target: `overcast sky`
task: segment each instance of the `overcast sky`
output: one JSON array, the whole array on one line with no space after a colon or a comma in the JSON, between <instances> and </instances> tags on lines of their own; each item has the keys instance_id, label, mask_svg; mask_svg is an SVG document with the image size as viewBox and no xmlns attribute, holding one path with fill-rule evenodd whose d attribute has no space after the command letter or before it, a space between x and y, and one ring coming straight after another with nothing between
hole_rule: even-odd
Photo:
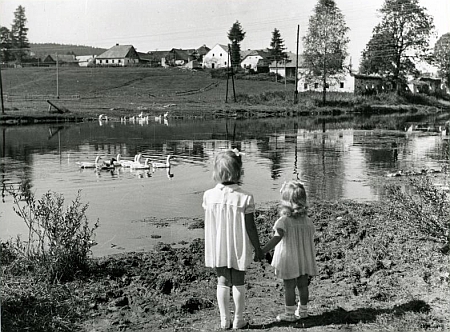
<instances>
[{"instance_id":1,"label":"overcast sky","mask_svg":"<svg viewBox=\"0 0 450 332\"><path fill-rule=\"evenodd\" d=\"M29 41L33 43L56 43L94 46L108 49L117 43L132 45L140 52L146 52L154 50L169 50L173 48L197 48L204 44L211 48L217 43L228 44L227 33L237 19L246 33L240 49L260 49L269 47L274 28L279 29L288 51L296 52L297 26L300 25L300 37L305 35L308 25L308 19L312 15L316 0L0 0L0 25L11 28L16 8L21 4L25 9ZM373 27L381 21L377 10L381 7L385 0L334 0L345 17L346 23L350 29L349 36L350 40L349 49L353 64L358 66L361 52L371 37ZM450 0L420 0L420 4L427 8L427 12L434 17L437 35L432 44L439 36L450 31ZM302 49L300 40L300 54Z\"/></svg>"}]
</instances>

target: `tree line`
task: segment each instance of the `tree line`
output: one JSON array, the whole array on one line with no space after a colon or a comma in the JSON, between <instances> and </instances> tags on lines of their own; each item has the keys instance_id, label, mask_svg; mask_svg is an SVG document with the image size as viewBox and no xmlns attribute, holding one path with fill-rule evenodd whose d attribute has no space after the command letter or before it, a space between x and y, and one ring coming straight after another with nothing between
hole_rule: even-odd
<instances>
[{"instance_id":1,"label":"tree line","mask_svg":"<svg viewBox=\"0 0 450 332\"><path fill-rule=\"evenodd\" d=\"M418 63L424 62L436 65L445 84L450 88L450 32L442 35L436 43L434 49L430 49L430 38L434 31L433 17L427 13L426 8L420 6L418 0L386 0L380 10L381 22L374 27L371 38L362 52L362 57L359 67L359 74L379 75L390 83L401 94L409 76L419 77ZM349 41L348 35L349 29L346 24L344 16L333 0L318 0L309 21L307 33L303 38L303 66L307 68L308 72L307 76L321 78L323 87L323 102L326 102L326 90L327 84L332 76L341 74L351 69L346 61L349 55L347 49ZM245 38L245 33L237 20L227 34L231 42L232 64L236 66L239 62L239 43ZM284 44L279 32L276 28L272 34L272 39L269 50L272 58L276 60L286 58Z\"/></svg>"}]
</instances>

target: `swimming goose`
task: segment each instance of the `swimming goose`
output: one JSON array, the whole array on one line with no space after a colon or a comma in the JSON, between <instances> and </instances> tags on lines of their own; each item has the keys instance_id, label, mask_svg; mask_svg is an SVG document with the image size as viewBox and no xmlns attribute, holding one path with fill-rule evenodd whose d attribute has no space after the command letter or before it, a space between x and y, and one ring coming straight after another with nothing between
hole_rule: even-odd
<instances>
[{"instance_id":1,"label":"swimming goose","mask_svg":"<svg viewBox=\"0 0 450 332\"><path fill-rule=\"evenodd\" d=\"M98 169L96 170L114 170L116 166L115 165L116 158L112 158L108 161L103 161L103 163L98 165L96 168Z\"/></svg>"},{"instance_id":2,"label":"swimming goose","mask_svg":"<svg viewBox=\"0 0 450 332\"><path fill-rule=\"evenodd\" d=\"M153 168L169 168L171 166L170 161L170 160L172 157L172 155L168 155L165 163L157 162L153 162L151 163Z\"/></svg>"},{"instance_id":3,"label":"swimming goose","mask_svg":"<svg viewBox=\"0 0 450 332\"><path fill-rule=\"evenodd\" d=\"M149 169L150 167L150 159L148 158L146 158L144 163L139 162L139 161L138 157L137 160L130 165L130 168L133 169Z\"/></svg>"},{"instance_id":4,"label":"swimming goose","mask_svg":"<svg viewBox=\"0 0 450 332\"><path fill-rule=\"evenodd\" d=\"M130 167L130 164L136 161L137 155L132 159L123 159L121 155L122 154L118 154L114 163L115 166Z\"/></svg>"},{"instance_id":5,"label":"swimming goose","mask_svg":"<svg viewBox=\"0 0 450 332\"><path fill-rule=\"evenodd\" d=\"M78 164L80 168L96 168L99 164L99 159L102 157L98 156L97 156L94 162L86 162L88 161L83 162L79 162L75 163Z\"/></svg>"}]
</instances>

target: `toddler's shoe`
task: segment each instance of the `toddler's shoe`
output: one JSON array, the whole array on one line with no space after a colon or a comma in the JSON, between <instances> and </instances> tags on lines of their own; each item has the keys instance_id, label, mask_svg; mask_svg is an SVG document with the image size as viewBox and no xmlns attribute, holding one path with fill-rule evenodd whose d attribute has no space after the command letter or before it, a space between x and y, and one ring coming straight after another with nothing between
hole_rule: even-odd
<instances>
[{"instance_id":1,"label":"toddler's shoe","mask_svg":"<svg viewBox=\"0 0 450 332\"><path fill-rule=\"evenodd\" d=\"M248 321L244 319L240 320L234 320L233 323L233 330L242 329L248 327Z\"/></svg>"},{"instance_id":2,"label":"toddler's shoe","mask_svg":"<svg viewBox=\"0 0 450 332\"><path fill-rule=\"evenodd\" d=\"M277 321L280 322L284 321L287 322L294 322L298 319L295 314L283 313L284 314L279 314L276 318Z\"/></svg>"},{"instance_id":3,"label":"toddler's shoe","mask_svg":"<svg viewBox=\"0 0 450 332\"><path fill-rule=\"evenodd\" d=\"M297 319L307 318L308 316L308 315L307 311L296 309L295 314L295 315Z\"/></svg>"}]
</instances>

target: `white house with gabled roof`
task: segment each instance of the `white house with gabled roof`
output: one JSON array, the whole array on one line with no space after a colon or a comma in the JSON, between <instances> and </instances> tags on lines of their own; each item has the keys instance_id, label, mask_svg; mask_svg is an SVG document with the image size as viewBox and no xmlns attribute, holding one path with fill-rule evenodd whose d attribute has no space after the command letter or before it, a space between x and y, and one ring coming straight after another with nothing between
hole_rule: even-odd
<instances>
[{"instance_id":1,"label":"white house with gabled roof","mask_svg":"<svg viewBox=\"0 0 450 332\"><path fill-rule=\"evenodd\" d=\"M203 68L209 68L213 69L222 68L226 68L229 64L229 50L227 45L217 44L210 50L204 55L202 64Z\"/></svg>"},{"instance_id":2,"label":"white house with gabled roof","mask_svg":"<svg viewBox=\"0 0 450 332\"><path fill-rule=\"evenodd\" d=\"M121 45L117 44L111 48L103 53L97 56L95 60L95 64L99 66L128 66L140 63L139 62L139 56L135 48L131 45Z\"/></svg>"}]
</instances>

